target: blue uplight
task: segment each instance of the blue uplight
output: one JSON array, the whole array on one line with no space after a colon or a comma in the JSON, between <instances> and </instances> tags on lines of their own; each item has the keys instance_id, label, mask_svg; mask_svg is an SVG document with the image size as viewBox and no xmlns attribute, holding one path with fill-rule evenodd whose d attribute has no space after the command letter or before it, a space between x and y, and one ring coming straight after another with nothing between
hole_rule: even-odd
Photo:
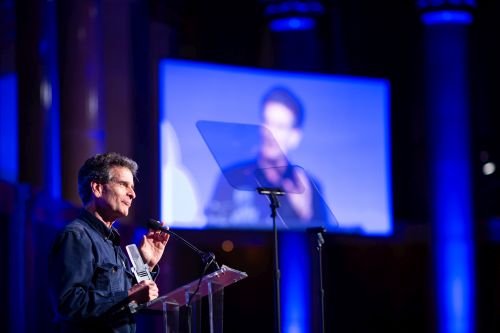
<instances>
[{"instance_id":1,"label":"blue uplight","mask_svg":"<svg viewBox=\"0 0 500 333\"><path fill-rule=\"evenodd\" d=\"M280 238L280 254L281 286L282 332L293 333L306 333L310 331L310 324L311 320L310 311L310 296L311 292L310 269L310 259L308 255L307 234L303 232L284 232Z\"/></svg>"},{"instance_id":2,"label":"blue uplight","mask_svg":"<svg viewBox=\"0 0 500 333\"><path fill-rule=\"evenodd\" d=\"M442 10L438 11L434 11L423 13L421 17L423 23L427 25L446 24L462 24L467 25L472 23L473 17L471 13L467 11L459 10Z\"/></svg>"},{"instance_id":3,"label":"blue uplight","mask_svg":"<svg viewBox=\"0 0 500 333\"><path fill-rule=\"evenodd\" d=\"M471 218L472 214L469 196L470 182L462 181L457 184L457 179L466 179L469 172L466 160L455 159L450 161L437 163L435 167L442 176L436 188L436 204L435 221L437 283L438 287L438 309L440 316L440 332L448 333L474 332L474 279L473 236Z\"/></svg>"},{"instance_id":4,"label":"blue uplight","mask_svg":"<svg viewBox=\"0 0 500 333\"><path fill-rule=\"evenodd\" d=\"M0 179L15 183L18 179L18 133L17 98L17 77L14 73L8 75L0 76L0 162Z\"/></svg>"},{"instance_id":5,"label":"blue uplight","mask_svg":"<svg viewBox=\"0 0 500 333\"><path fill-rule=\"evenodd\" d=\"M426 82L429 113L430 142L432 155L433 205L432 213L435 263L438 333L467 333L474 332L475 324L475 264L474 233L470 151L471 147L470 124L469 81L467 63L468 44L462 21L453 20L445 16L439 23L449 23L441 28L434 26L428 30L426 40L428 75Z\"/></svg>"},{"instance_id":6,"label":"blue uplight","mask_svg":"<svg viewBox=\"0 0 500 333\"><path fill-rule=\"evenodd\" d=\"M270 29L275 32L286 31L311 30L314 29L316 24L314 19L310 18L300 17L289 17L285 18L275 19L270 22Z\"/></svg>"}]
</instances>

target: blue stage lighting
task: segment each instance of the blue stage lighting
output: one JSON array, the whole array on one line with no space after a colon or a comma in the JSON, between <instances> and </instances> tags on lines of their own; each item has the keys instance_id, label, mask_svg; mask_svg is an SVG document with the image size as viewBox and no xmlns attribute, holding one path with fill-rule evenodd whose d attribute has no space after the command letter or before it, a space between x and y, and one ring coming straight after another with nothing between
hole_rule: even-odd
<instances>
[{"instance_id":1,"label":"blue stage lighting","mask_svg":"<svg viewBox=\"0 0 500 333\"><path fill-rule=\"evenodd\" d=\"M425 25L448 24L462 24L467 25L472 23L473 17L471 13L467 11L459 10L441 10L437 11L434 11L423 13L421 17L422 21Z\"/></svg>"},{"instance_id":2,"label":"blue stage lighting","mask_svg":"<svg viewBox=\"0 0 500 333\"><path fill-rule=\"evenodd\" d=\"M281 297L282 319L282 332L297 333L306 333L310 331L310 324L311 320L310 311L311 304L309 299L311 291L310 270L310 261L307 243L307 234L303 232L284 232L280 238L280 254L281 286L282 292Z\"/></svg>"},{"instance_id":3,"label":"blue stage lighting","mask_svg":"<svg viewBox=\"0 0 500 333\"><path fill-rule=\"evenodd\" d=\"M270 29L276 32L287 31L310 30L314 29L316 25L316 21L312 18L300 17L289 17L285 18L275 19L270 22Z\"/></svg>"},{"instance_id":4,"label":"blue stage lighting","mask_svg":"<svg viewBox=\"0 0 500 333\"><path fill-rule=\"evenodd\" d=\"M18 133L17 98L17 76L13 74L0 76L0 100L1 102L0 109L0 179L2 179L14 183L18 181Z\"/></svg>"},{"instance_id":5,"label":"blue stage lighting","mask_svg":"<svg viewBox=\"0 0 500 333\"><path fill-rule=\"evenodd\" d=\"M442 15L439 20L423 21L431 27L427 32L426 46L428 54L429 68L427 81L430 134L431 141L432 161L431 171L433 182L433 236L435 263L438 333L465 333L474 332L475 324L475 294L474 229L470 151L470 108L468 92L469 80L467 68L467 56L468 46L464 26L469 16L463 12L453 12L461 15ZM437 24L449 23L440 29Z\"/></svg>"}]
</instances>

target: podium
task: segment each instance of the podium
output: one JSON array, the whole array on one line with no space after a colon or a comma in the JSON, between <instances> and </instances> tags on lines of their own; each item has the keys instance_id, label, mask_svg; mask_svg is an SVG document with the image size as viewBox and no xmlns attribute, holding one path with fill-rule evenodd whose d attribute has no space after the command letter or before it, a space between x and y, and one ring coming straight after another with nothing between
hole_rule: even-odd
<instances>
[{"instance_id":1,"label":"podium","mask_svg":"<svg viewBox=\"0 0 500 333\"><path fill-rule=\"evenodd\" d=\"M201 301L203 297L207 296L208 300L208 316L210 329L210 333L223 333L223 294L224 288L234 283L247 277L247 273L236 270L224 265L220 269L204 276L200 279L195 280L147 303L146 308L150 310L161 311L163 315L163 323L164 333L185 333L180 331L180 319L179 311L181 307L188 305L192 307L191 315L187 318L190 329L188 333L196 333L201 332Z\"/></svg>"}]
</instances>

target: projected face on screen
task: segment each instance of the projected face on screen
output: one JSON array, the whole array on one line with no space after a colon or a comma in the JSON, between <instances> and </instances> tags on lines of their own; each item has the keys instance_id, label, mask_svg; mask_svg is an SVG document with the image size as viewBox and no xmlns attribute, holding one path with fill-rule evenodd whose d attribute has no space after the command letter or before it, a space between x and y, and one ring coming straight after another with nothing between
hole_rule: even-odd
<instances>
[{"instance_id":1,"label":"projected face on screen","mask_svg":"<svg viewBox=\"0 0 500 333\"><path fill-rule=\"evenodd\" d=\"M222 228L267 229L272 227L268 197L257 193L256 188L263 185L284 190L288 194L279 198L278 227L297 229L320 225L334 231L370 234L389 234L392 229L390 206L388 150L388 84L382 80L288 73L169 60L165 60L160 67L160 121L162 198L161 203L161 218L174 227L193 228Z\"/></svg>"},{"instance_id":2,"label":"projected face on screen","mask_svg":"<svg viewBox=\"0 0 500 333\"><path fill-rule=\"evenodd\" d=\"M263 99L261 115L262 119L262 124L269 130L281 149L281 152L277 152L273 145L264 139L263 142L262 152L263 158L271 160L276 158L281 155L287 155L289 151L297 147L301 139L302 133L301 129L303 114L302 108L299 101L290 90L283 87L277 87L270 90Z\"/></svg>"}]
</instances>

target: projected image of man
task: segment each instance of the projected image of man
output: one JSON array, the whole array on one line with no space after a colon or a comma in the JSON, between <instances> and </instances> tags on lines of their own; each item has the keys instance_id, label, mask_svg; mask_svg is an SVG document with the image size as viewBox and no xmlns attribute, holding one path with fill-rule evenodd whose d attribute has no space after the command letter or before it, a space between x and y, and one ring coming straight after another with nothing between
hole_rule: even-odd
<instances>
[{"instance_id":1,"label":"projected image of man","mask_svg":"<svg viewBox=\"0 0 500 333\"><path fill-rule=\"evenodd\" d=\"M317 224L323 224L326 217L326 208L316 187L318 182L311 180L303 169L296 167L292 167L287 158L288 153L299 147L303 135L304 111L302 104L295 94L285 87L274 87L264 95L261 105L261 123L265 129L261 135L261 146L255 159L243 162L223 172L230 177L236 173L243 175L259 174L264 177L266 185L282 187L288 194L280 199L281 205L278 212L286 225L290 227L308 226L312 223ZM222 227L227 226L253 227L260 228L270 226L271 222L269 208L269 203L266 198L251 191L240 191L233 188L222 176L218 181L212 197L205 211L209 225Z\"/></svg>"}]
</instances>

